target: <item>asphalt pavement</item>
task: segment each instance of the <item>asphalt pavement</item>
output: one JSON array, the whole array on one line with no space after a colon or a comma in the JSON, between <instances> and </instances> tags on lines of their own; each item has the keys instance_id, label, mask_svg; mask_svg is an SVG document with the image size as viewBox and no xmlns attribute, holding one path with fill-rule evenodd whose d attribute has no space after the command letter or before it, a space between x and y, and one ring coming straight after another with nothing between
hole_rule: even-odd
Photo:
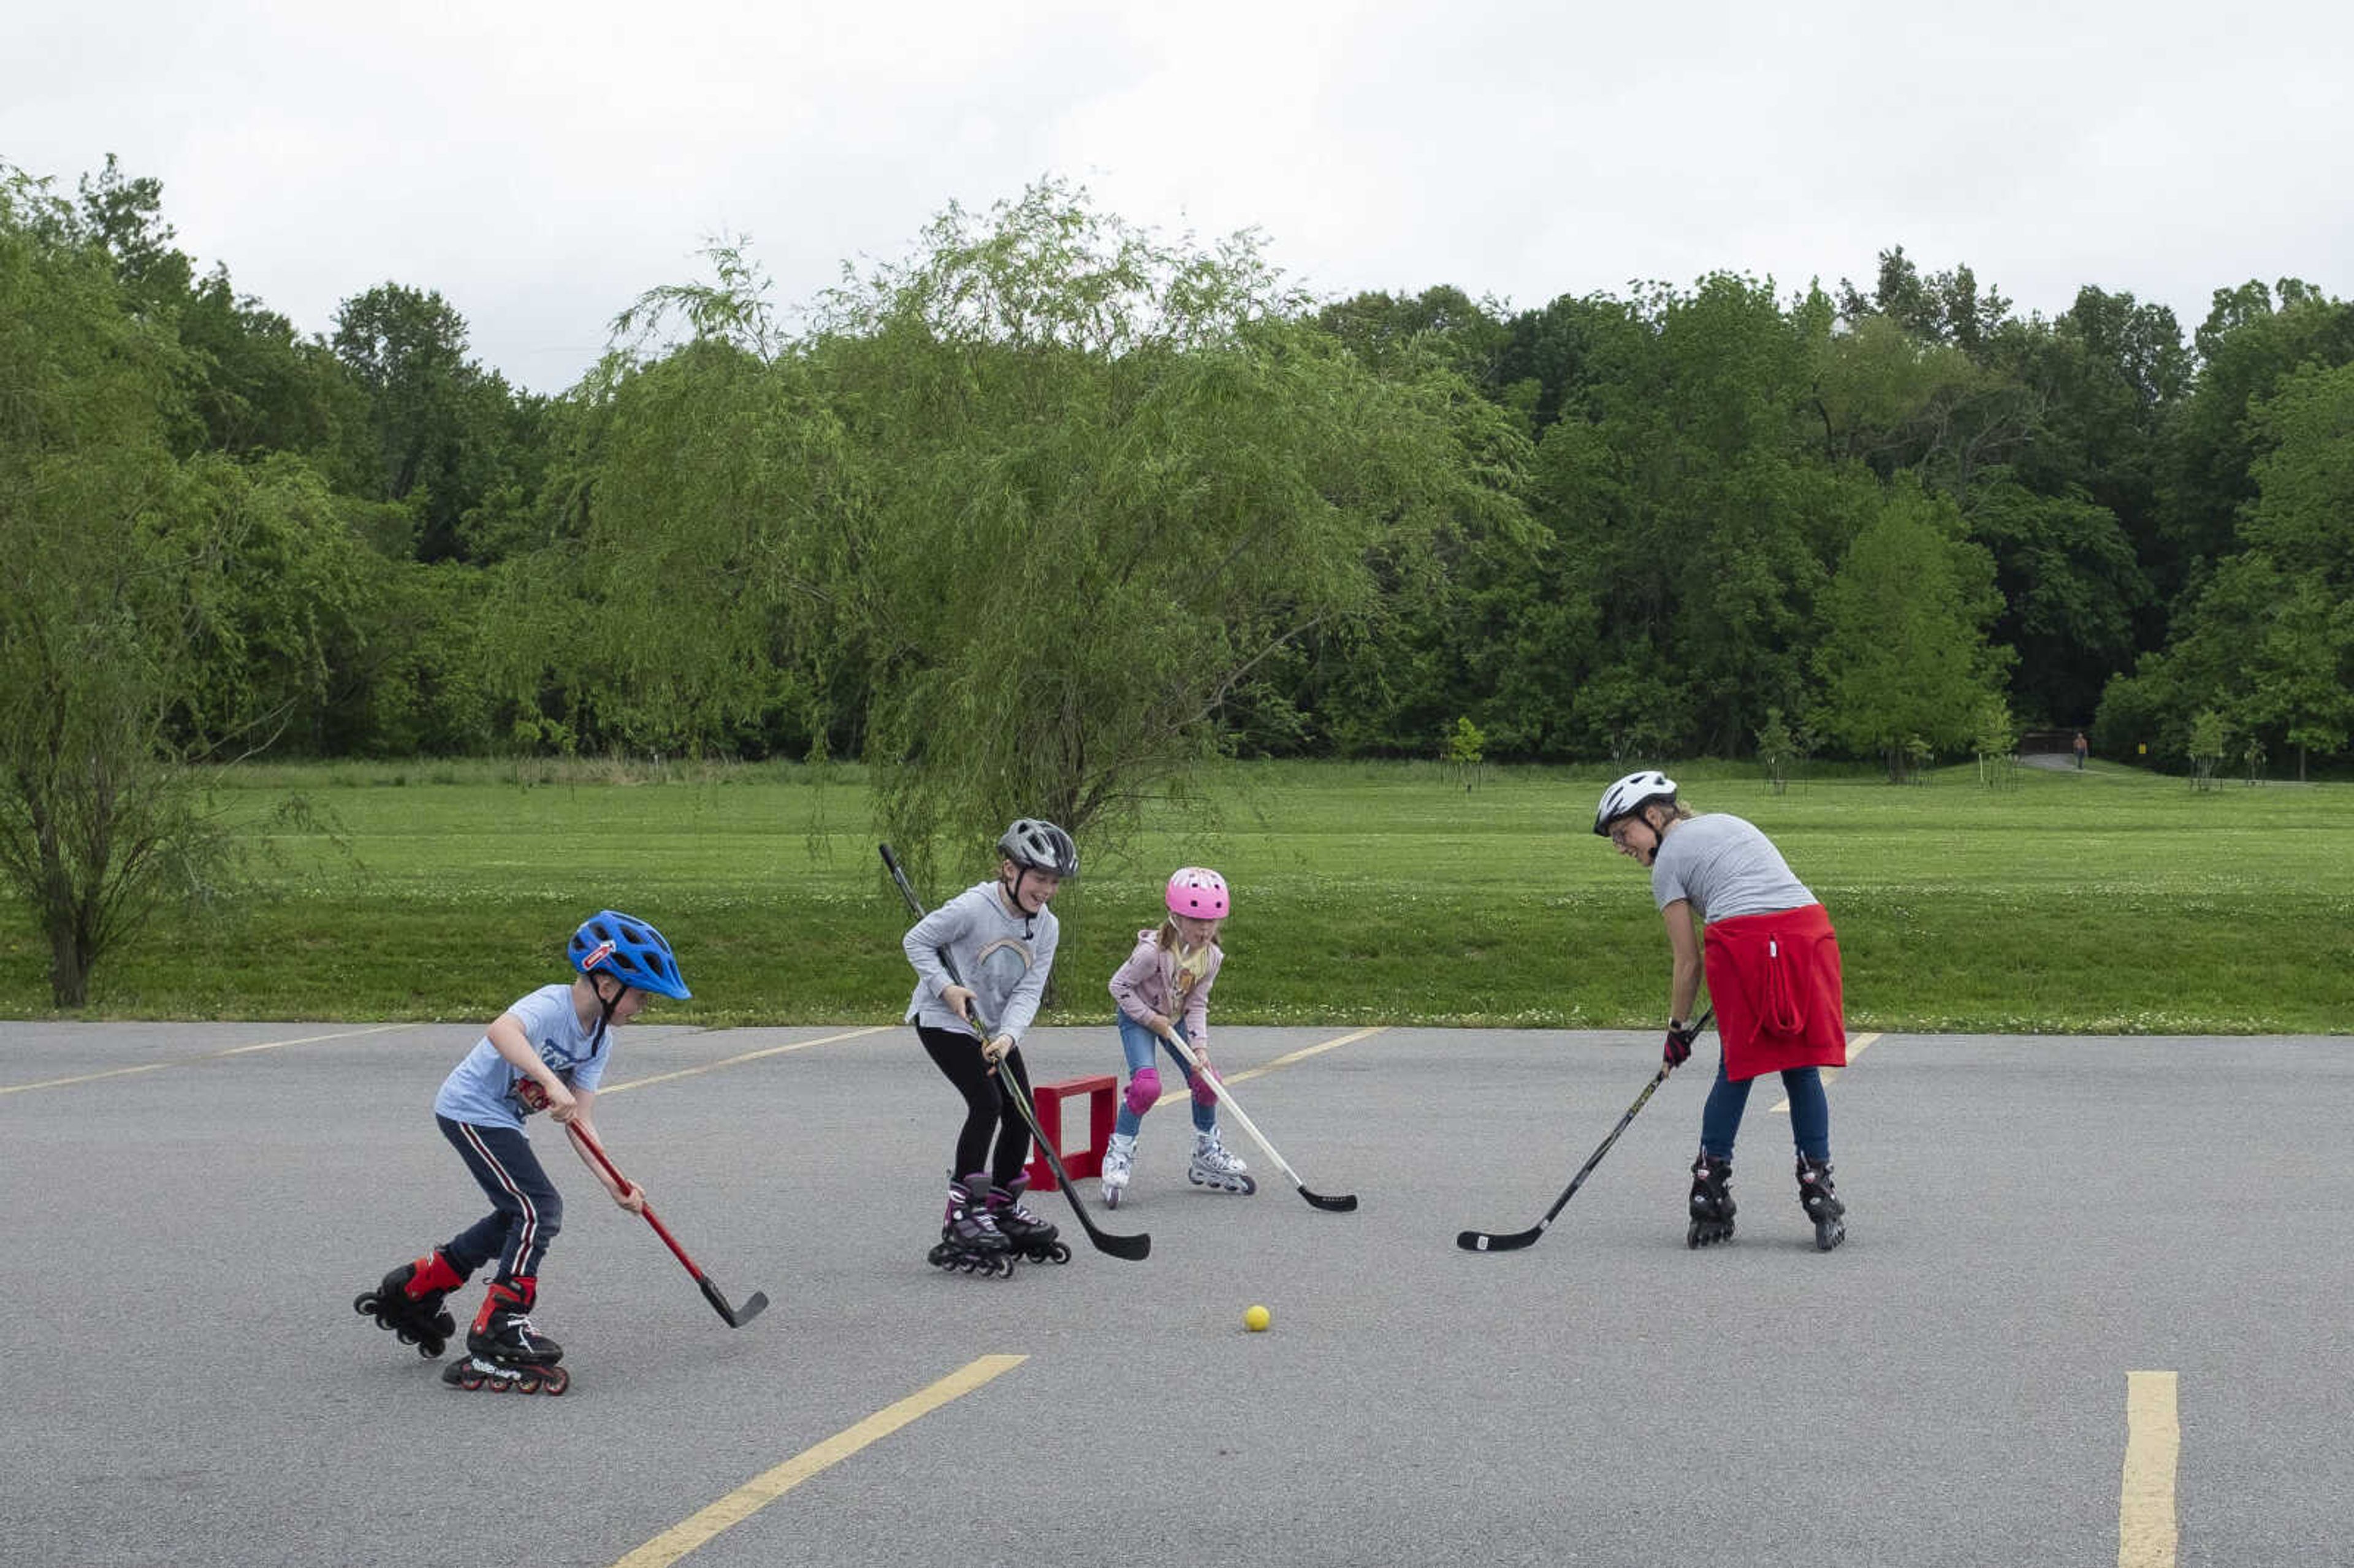
<instances>
[{"instance_id":1,"label":"asphalt pavement","mask_svg":"<svg viewBox=\"0 0 2354 1568\"><path fill-rule=\"evenodd\" d=\"M1090 1251L1060 1196L1033 1198L1079 1253L999 1282L928 1267L960 1104L906 1030L631 1028L596 1111L610 1153L724 1291L774 1305L731 1330L645 1224L615 1209L544 1119L532 1135L568 1202L535 1314L575 1380L563 1398L463 1393L351 1308L354 1295L485 1207L430 1118L432 1093L476 1027L289 1024L0 1023L0 1564L315 1564L855 1565L1655 1564L2354 1564L2354 1361L2344 1328L2354 1277L2338 1213L2354 1054L2347 1038L1873 1037L1829 1088L1849 1244L1820 1255L1795 1202L1787 1117L1760 1085L1735 1158L1736 1240L1688 1251L1682 1209L1712 1041L1659 1091L1537 1245L1508 1255L1458 1251L1455 1234L1533 1224L1657 1068L1649 1033L1220 1028L1212 1042L1239 1102L1311 1189L1362 1197L1353 1214L1313 1210L1231 1122L1226 1139L1262 1181L1248 1199L1188 1187L1183 1107L1151 1113L1129 1202L1098 1224L1153 1239L1141 1264ZM1119 1070L1108 1023L1036 1033L1024 1050L1040 1082Z\"/></svg>"}]
</instances>

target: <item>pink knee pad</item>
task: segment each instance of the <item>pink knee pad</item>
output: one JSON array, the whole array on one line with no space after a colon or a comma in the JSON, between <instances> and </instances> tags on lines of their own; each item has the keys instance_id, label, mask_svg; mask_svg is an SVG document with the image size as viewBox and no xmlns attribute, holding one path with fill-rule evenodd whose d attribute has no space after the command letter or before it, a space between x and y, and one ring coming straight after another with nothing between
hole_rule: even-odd
<instances>
[{"instance_id":1,"label":"pink knee pad","mask_svg":"<svg viewBox=\"0 0 2354 1568\"><path fill-rule=\"evenodd\" d=\"M1192 1096L1195 1104L1201 1106L1214 1106L1217 1102L1217 1097L1211 1080L1216 1077L1214 1067L1204 1065L1201 1071L1194 1075L1191 1085Z\"/></svg>"},{"instance_id":2,"label":"pink knee pad","mask_svg":"<svg viewBox=\"0 0 2354 1568\"><path fill-rule=\"evenodd\" d=\"M1161 1092L1157 1066L1146 1066L1135 1074L1127 1086L1124 1097L1126 1107L1133 1114L1141 1117L1156 1103Z\"/></svg>"}]
</instances>

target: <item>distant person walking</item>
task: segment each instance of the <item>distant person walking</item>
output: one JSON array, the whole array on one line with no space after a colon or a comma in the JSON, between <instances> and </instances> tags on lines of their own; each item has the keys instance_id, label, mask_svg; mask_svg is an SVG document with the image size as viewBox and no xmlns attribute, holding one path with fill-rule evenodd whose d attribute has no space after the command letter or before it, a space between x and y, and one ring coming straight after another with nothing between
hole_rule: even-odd
<instances>
[{"instance_id":1,"label":"distant person walking","mask_svg":"<svg viewBox=\"0 0 2354 1568\"><path fill-rule=\"evenodd\" d=\"M1777 1071L1787 1092L1800 1203L1815 1227L1817 1246L1827 1253L1845 1240L1844 1205L1834 1193L1829 1160L1829 1111L1819 1068L1847 1063L1840 954L1827 912L1758 828L1729 813L1695 814L1680 802L1675 783L1659 771L1647 770L1622 778L1607 788L1597 808L1594 831L1650 872L1655 901L1662 915L1672 953L1670 1005L1662 1060L1671 1068L1688 1059L1697 1031L1688 1026L1704 973L1723 1045L1718 1073L1704 1107L1689 1207L1688 1245L1698 1247L1732 1238L1735 1206L1728 1190L1734 1145L1754 1078Z\"/></svg>"},{"instance_id":2,"label":"distant person walking","mask_svg":"<svg viewBox=\"0 0 2354 1568\"><path fill-rule=\"evenodd\" d=\"M2089 750L2088 742L2083 732L2077 731L2074 736L2073 747L2076 768L2082 771L2084 768Z\"/></svg>"}]
</instances>

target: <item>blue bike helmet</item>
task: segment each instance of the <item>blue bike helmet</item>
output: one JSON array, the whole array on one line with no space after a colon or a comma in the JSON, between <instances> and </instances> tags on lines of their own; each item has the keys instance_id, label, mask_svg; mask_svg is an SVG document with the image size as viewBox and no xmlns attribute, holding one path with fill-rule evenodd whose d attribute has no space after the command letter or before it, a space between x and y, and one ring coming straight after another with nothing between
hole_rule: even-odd
<instances>
[{"instance_id":1,"label":"blue bike helmet","mask_svg":"<svg viewBox=\"0 0 2354 1568\"><path fill-rule=\"evenodd\" d=\"M584 922L569 939L568 956L573 968L585 976L601 970L638 989L673 999L687 1000L692 994L683 980L671 946L653 926L621 912L607 908Z\"/></svg>"}]
</instances>

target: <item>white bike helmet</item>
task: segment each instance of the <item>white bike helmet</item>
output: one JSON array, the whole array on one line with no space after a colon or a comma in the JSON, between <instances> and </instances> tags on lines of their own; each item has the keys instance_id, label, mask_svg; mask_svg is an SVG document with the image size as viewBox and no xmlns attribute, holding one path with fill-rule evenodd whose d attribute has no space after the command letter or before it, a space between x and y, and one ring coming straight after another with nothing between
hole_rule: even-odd
<instances>
[{"instance_id":1,"label":"white bike helmet","mask_svg":"<svg viewBox=\"0 0 2354 1568\"><path fill-rule=\"evenodd\" d=\"M1673 806L1678 786L1663 773L1655 769L1634 772L1617 780L1606 789L1597 807L1594 828L1596 835L1608 837L1611 824L1620 818L1638 813L1646 805L1658 802Z\"/></svg>"}]
</instances>

